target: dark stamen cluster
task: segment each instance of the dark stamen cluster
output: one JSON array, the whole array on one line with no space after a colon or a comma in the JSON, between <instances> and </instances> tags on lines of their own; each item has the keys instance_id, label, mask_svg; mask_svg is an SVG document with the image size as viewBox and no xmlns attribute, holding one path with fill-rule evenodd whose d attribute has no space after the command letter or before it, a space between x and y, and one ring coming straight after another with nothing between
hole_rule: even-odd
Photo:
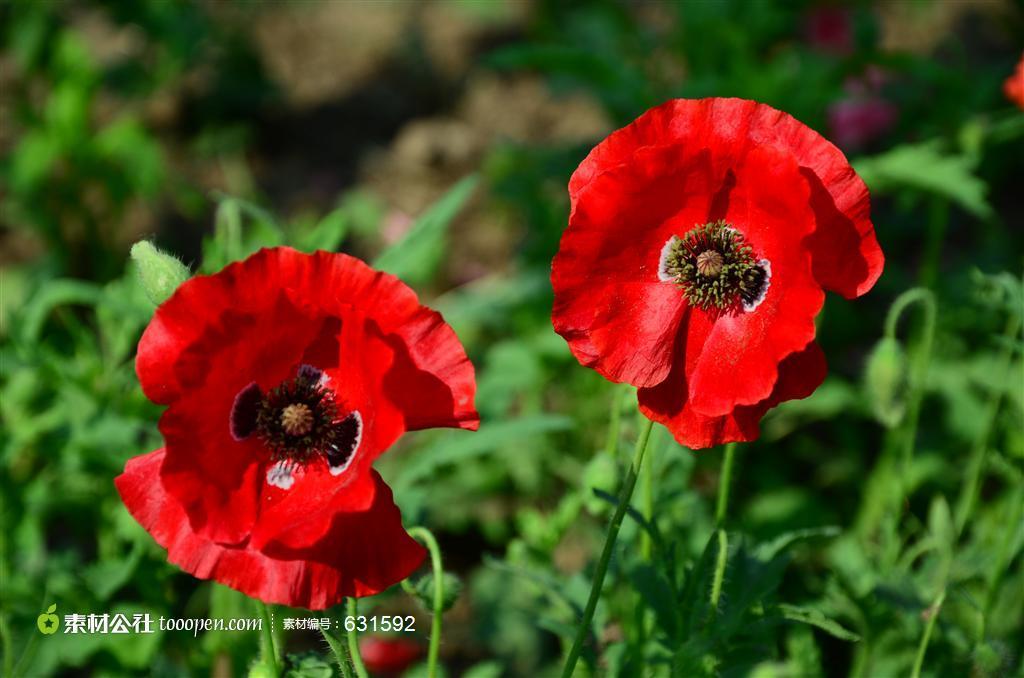
<instances>
[{"instance_id":1,"label":"dark stamen cluster","mask_svg":"<svg viewBox=\"0 0 1024 678\"><path fill-rule=\"evenodd\" d=\"M767 273L755 258L752 248L745 242L741 234L722 220L696 227L680 238L674 239L663 263L663 272L679 285L690 304L704 310L716 309L722 311L736 308L740 303L753 304L761 293L766 282Z\"/></svg>"},{"instance_id":2,"label":"dark stamen cluster","mask_svg":"<svg viewBox=\"0 0 1024 678\"><path fill-rule=\"evenodd\" d=\"M304 365L294 378L284 382L264 395L256 408L255 433L265 443L275 461L285 460L302 465L321 455L327 456L328 451L340 444L342 433L336 425L337 409L332 393L320 384L320 371Z\"/></svg>"}]
</instances>

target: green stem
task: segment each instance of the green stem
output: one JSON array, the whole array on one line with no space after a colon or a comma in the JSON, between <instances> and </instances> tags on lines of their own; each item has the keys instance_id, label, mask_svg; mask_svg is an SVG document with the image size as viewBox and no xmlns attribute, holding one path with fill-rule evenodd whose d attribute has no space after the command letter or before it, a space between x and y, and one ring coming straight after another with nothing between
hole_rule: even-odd
<instances>
[{"instance_id":1,"label":"green stem","mask_svg":"<svg viewBox=\"0 0 1024 678\"><path fill-rule=\"evenodd\" d=\"M261 660L270 672L273 677L277 678L280 674L280 669L278 659L278 652L273 633L271 615L268 606L261 601L255 600L258 612L261 618L260 650Z\"/></svg>"},{"instance_id":2,"label":"green stem","mask_svg":"<svg viewBox=\"0 0 1024 678\"><path fill-rule=\"evenodd\" d=\"M948 201L944 197L934 196L929 205L926 241L920 272L920 284L930 288L934 287L937 277L939 260L941 256L943 243L949 222L950 206Z\"/></svg>"},{"instance_id":3,"label":"green stem","mask_svg":"<svg viewBox=\"0 0 1024 678\"><path fill-rule=\"evenodd\" d=\"M727 535L724 529L717 529L718 543L718 551L716 561L716 566L712 583L711 600L711 605L714 611L717 611L723 585L728 553L728 542Z\"/></svg>"},{"instance_id":4,"label":"green stem","mask_svg":"<svg viewBox=\"0 0 1024 678\"><path fill-rule=\"evenodd\" d=\"M911 678L919 678L927 648L947 591L943 588L933 605L929 608L930 614L917 651L911 675Z\"/></svg>"},{"instance_id":5,"label":"green stem","mask_svg":"<svg viewBox=\"0 0 1024 678\"><path fill-rule=\"evenodd\" d=\"M896 327L903 312L911 305L917 303L922 305L924 314L922 330L914 364L909 379L908 409L900 456L901 502L906 496L906 480L913 454L926 378L927 369L930 359L936 328L937 306L935 296L930 290L919 287L904 292L894 302L887 315L885 326L886 337L895 338Z\"/></svg>"},{"instance_id":6,"label":"green stem","mask_svg":"<svg viewBox=\"0 0 1024 678\"><path fill-rule=\"evenodd\" d=\"M649 460L641 469L643 517L648 524L653 526L654 518L655 482L654 476L655 454L658 446L655 442L647 455ZM644 603L644 596L637 590L636 594L638 601L636 606L637 642L639 661L638 671L645 673L646 669L644 650L648 634L648 607ZM653 562L654 542L652 536L648 530L641 530L641 557L644 562L649 564Z\"/></svg>"},{"instance_id":7,"label":"green stem","mask_svg":"<svg viewBox=\"0 0 1024 678\"><path fill-rule=\"evenodd\" d=\"M563 678L572 676L588 635L614 547L623 519L630 502L642 464L653 425L653 421L647 420L641 429L635 446L633 460L625 478L618 497L618 502L607 529L604 545L595 571L589 596L578 629L562 672Z\"/></svg>"},{"instance_id":8,"label":"green stem","mask_svg":"<svg viewBox=\"0 0 1024 678\"><path fill-rule=\"evenodd\" d=\"M987 457L988 441L1002 402L1002 390L997 388L990 395L988 407L981 431L976 441L967 465L966 479L957 502L955 522L958 534L962 532L969 520L976 502ZM996 374L1001 375L1007 374L1011 370L1014 351L1013 342L1020 328L1021 316L1013 312L1008 319L1003 335L1006 342Z\"/></svg>"},{"instance_id":9,"label":"green stem","mask_svg":"<svg viewBox=\"0 0 1024 678\"><path fill-rule=\"evenodd\" d=\"M325 629L321 628L321 632L324 638L330 647L337 663L342 674L343 678L354 678L348 655L344 646L331 632Z\"/></svg>"},{"instance_id":10,"label":"green stem","mask_svg":"<svg viewBox=\"0 0 1024 678\"><path fill-rule=\"evenodd\" d=\"M411 537L420 539L427 547L430 553L433 572L434 588L433 613L431 632L428 656L428 665L427 672L428 678L436 678L442 627L442 620L444 600L444 575L440 548L433 534L424 527L414 527L408 531Z\"/></svg>"},{"instance_id":11,"label":"green stem","mask_svg":"<svg viewBox=\"0 0 1024 678\"><path fill-rule=\"evenodd\" d=\"M977 631L976 643L980 643L984 639L987 620L996 602L999 589L1004 578L1009 572L1009 562L1012 556L1010 539L1002 539L997 551L994 565L986 579L984 604L980 612L980 621ZM1024 485L1020 485L1012 493L1009 500L1008 519L1002 524L1009 525L1020 525L1024 514Z\"/></svg>"},{"instance_id":12,"label":"green stem","mask_svg":"<svg viewBox=\"0 0 1024 678\"><path fill-rule=\"evenodd\" d=\"M605 448L605 453L615 459L618 457L618 447L621 423L624 389L621 384L613 389L612 406L610 411L608 433Z\"/></svg>"},{"instance_id":13,"label":"green stem","mask_svg":"<svg viewBox=\"0 0 1024 678\"><path fill-rule=\"evenodd\" d=\"M367 670L361 658L358 642L358 630L354 630L349 633L346 628L346 639L348 647L348 653L358 678L368 678ZM347 601L347 617L358 618L358 604L356 598L350 597Z\"/></svg>"},{"instance_id":14,"label":"green stem","mask_svg":"<svg viewBox=\"0 0 1024 678\"><path fill-rule=\"evenodd\" d=\"M724 523L727 512L735 458L736 443L728 443L725 447L721 475L719 483L716 507L716 524L720 526Z\"/></svg>"},{"instance_id":15,"label":"green stem","mask_svg":"<svg viewBox=\"0 0 1024 678\"><path fill-rule=\"evenodd\" d=\"M642 486L643 516L648 524L652 524L654 517L655 484L654 475L655 454L656 444L648 454L649 462L641 468ZM650 563L653 556L653 540L648 530L641 530L641 554L644 561ZM641 421L641 426L645 425Z\"/></svg>"}]
</instances>

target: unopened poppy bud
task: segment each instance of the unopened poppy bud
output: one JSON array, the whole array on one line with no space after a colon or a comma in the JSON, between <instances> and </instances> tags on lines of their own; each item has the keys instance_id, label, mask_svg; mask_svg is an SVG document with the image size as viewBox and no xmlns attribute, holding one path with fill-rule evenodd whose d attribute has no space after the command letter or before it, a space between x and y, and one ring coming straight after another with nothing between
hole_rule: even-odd
<instances>
[{"instance_id":1,"label":"unopened poppy bud","mask_svg":"<svg viewBox=\"0 0 1024 678\"><path fill-rule=\"evenodd\" d=\"M443 596L442 611L448 611L454 605L462 589L461 580L455 575L446 571L443 575ZM415 582L414 587L416 597L426 609L432 612L434 608L434 581L433 574L427 574Z\"/></svg>"},{"instance_id":2,"label":"unopened poppy bud","mask_svg":"<svg viewBox=\"0 0 1024 678\"><path fill-rule=\"evenodd\" d=\"M160 251L150 241L141 241L133 245L130 252L131 259L135 262L143 289L150 300L158 306L171 296L180 284L186 281L190 276L188 268L174 257Z\"/></svg>"},{"instance_id":3,"label":"unopened poppy bud","mask_svg":"<svg viewBox=\"0 0 1024 678\"><path fill-rule=\"evenodd\" d=\"M902 420L905 410L903 396L906 386L908 371L906 356L898 340L886 336L876 345L868 359L865 372L865 387L876 418L885 426L893 428Z\"/></svg>"}]
</instances>

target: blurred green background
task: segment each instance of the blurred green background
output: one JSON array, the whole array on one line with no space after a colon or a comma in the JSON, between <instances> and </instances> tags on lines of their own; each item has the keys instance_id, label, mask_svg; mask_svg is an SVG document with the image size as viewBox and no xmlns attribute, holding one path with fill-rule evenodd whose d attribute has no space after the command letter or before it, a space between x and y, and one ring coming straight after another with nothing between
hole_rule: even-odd
<instances>
[{"instance_id":1,"label":"blurred green background","mask_svg":"<svg viewBox=\"0 0 1024 678\"><path fill-rule=\"evenodd\" d=\"M1001 93L1024 45L1021 2L454 2L4 2L0 5L0 339L0 667L7 676L241 675L256 652L256 634L167 632L144 636L38 634L34 618L53 602L61 613L143 612L176 617L255 616L247 599L177 571L122 506L111 482L130 457L158 447L157 408L143 397L133 371L134 345L153 311L126 260L130 244L146 237L203 273L265 245L347 251L400 275L453 324L478 369L481 431L411 433L380 461L408 525L424 524L440 536L446 568L463 579L462 593L446 616L442 658L450 676L544 676L556 671L584 600L615 489L637 428L633 394L578 366L550 325L549 265L567 218L567 177L603 136L670 97L736 96L761 100L792 114L843 147L872 190L873 219L888 262L882 280L864 300L828 299L818 333L831 365L828 380L811 398L782 406L764 419L761 441L739 447L721 608L707 608L721 450L690 453L659 428L612 565L581 675L905 676L924 647L922 676L1024 676L1024 376L1020 335L1024 246L1024 116ZM293 676L330 676L324 643L315 632L282 632ZM398 588L362 604L364 611L417 614L421 641L430 615Z\"/></svg>"}]
</instances>

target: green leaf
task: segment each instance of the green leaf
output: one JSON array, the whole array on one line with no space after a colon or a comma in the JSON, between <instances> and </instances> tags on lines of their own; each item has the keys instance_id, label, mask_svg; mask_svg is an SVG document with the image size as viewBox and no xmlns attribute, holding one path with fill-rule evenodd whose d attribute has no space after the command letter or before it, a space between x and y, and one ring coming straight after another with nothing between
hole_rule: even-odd
<instances>
[{"instance_id":1,"label":"green leaf","mask_svg":"<svg viewBox=\"0 0 1024 678\"><path fill-rule=\"evenodd\" d=\"M300 238L298 243L299 249L309 252L318 250L335 251L344 239L348 229L349 221L345 208L337 208L326 215L307 233Z\"/></svg>"},{"instance_id":2,"label":"green leaf","mask_svg":"<svg viewBox=\"0 0 1024 678\"><path fill-rule=\"evenodd\" d=\"M843 532L839 526L826 526L815 528L811 528L789 531L777 536L773 540L759 544L755 550L757 557L765 561L772 560L796 542L814 538L831 538L839 535Z\"/></svg>"},{"instance_id":3,"label":"green leaf","mask_svg":"<svg viewBox=\"0 0 1024 678\"><path fill-rule=\"evenodd\" d=\"M463 207L478 183L478 179L474 174L461 180L417 219L402 239L382 252L374 262L374 267L393 274L412 284L424 284L432 276L441 260L444 252L447 227Z\"/></svg>"},{"instance_id":4,"label":"green leaf","mask_svg":"<svg viewBox=\"0 0 1024 678\"><path fill-rule=\"evenodd\" d=\"M54 280L46 284L28 303L21 320L21 340L28 346L37 342L46 318L54 308L67 304L95 305L102 296L102 289L96 285L76 280Z\"/></svg>"},{"instance_id":5,"label":"green leaf","mask_svg":"<svg viewBox=\"0 0 1024 678\"><path fill-rule=\"evenodd\" d=\"M851 642L859 642L860 636L848 630L817 609L785 604L780 604L777 609L785 619L811 625L820 629L839 639Z\"/></svg>"},{"instance_id":6,"label":"green leaf","mask_svg":"<svg viewBox=\"0 0 1024 678\"><path fill-rule=\"evenodd\" d=\"M987 185L973 173L973 161L969 156L943 153L934 141L920 144L899 146L883 154L862 159L854 163L855 169L872 191L879 193L890 193L909 188L945 197L976 217L986 220L993 216L993 209L986 199Z\"/></svg>"},{"instance_id":7,"label":"green leaf","mask_svg":"<svg viewBox=\"0 0 1024 678\"><path fill-rule=\"evenodd\" d=\"M311 652L299 655L290 653L286 658L287 668L284 674L284 678L332 678L335 674L331 663L315 653Z\"/></svg>"},{"instance_id":8,"label":"green leaf","mask_svg":"<svg viewBox=\"0 0 1024 678\"><path fill-rule=\"evenodd\" d=\"M538 415L486 425L478 432L446 435L436 442L420 449L403 467L394 484L397 494L399 487L406 487L428 477L444 465L460 462L473 457L488 453L512 441L532 436L571 428L572 420L564 416L548 415Z\"/></svg>"}]
</instances>

